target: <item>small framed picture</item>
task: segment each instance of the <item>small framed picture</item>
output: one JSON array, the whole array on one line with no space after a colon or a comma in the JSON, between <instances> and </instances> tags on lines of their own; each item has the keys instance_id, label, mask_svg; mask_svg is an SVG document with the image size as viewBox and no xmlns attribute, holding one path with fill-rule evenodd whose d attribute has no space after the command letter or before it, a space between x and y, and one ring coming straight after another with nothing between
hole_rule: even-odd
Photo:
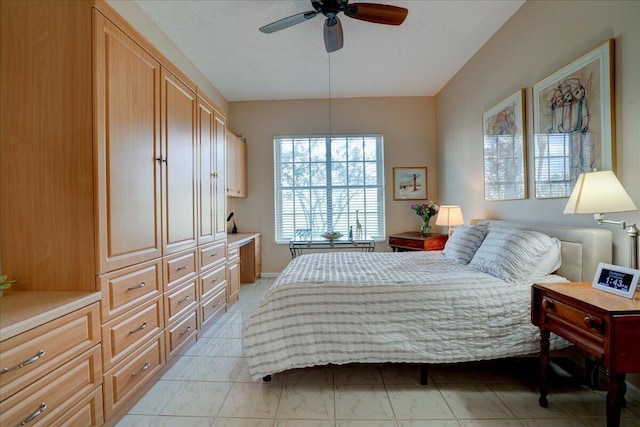
<instances>
[{"instance_id":1,"label":"small framed picture","mask_svg":"<svg viewBox=\"0 0 640 427\"><path fill-rule=\"evenodd\" d=\"M604 263L600 263L596 273L591 287L629 298L633 298L640 276L640 270Z\"/></svg>"},{"instance_id":2,"label":"small framed picture","mask_svg":"<svg viewBox=\"0 0 640 427\"><path fill-rule=\"evenodd\" d=\"M393 196L394 200L423 200L427 199L427 167L393 167Z\"/></svg>"}]
</instances>

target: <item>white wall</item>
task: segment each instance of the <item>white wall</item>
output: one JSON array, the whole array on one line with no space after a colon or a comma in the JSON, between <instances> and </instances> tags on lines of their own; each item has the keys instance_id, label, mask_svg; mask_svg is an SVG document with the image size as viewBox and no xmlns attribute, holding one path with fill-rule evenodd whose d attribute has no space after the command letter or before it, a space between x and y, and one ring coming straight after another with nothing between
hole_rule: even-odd
<instances>
[{"instance_id":1,"label":"white wall","mask_svg":"<svg viewBox=\"0 0 640 427\"><path fill-rule=\"evenodd\" d=\"M536 222L599 227L590 215L562 215L567 198L536 200L533 186L532 115L532 86L565 65L611 38L615 39L615 103L617 146L617 173L636 205L640 205L640 1L535 1L529 0L519 10L459 72L436 97L438 164L438 188L442 200L463 206L465 218L493 218L523 220ZM483 188L482 113L520 88L526 88L527 125L529 144L528 157L529 199L517 201L484 202ZM628 241L626 235L619 227L604 225L614 231L614 262L627 266L628 258ZM635 212L606 215L612 219L640 223L640 214Z\"/></svg>"},{"instance_id":2,"label":"white wall","mask_svg":"<svg viewBox=\"0 0 640 427\"><path fill-rule=\"evenodd\" d=\"M384 136L386 223L387 234L419 229L421 221L410 208L412 201L393 201L392 189L392 167L397 166L428 166L428 196L437 200L436 176L437 168L435 153L435 122L434 97L404 97L399 98L377 98L335 99L331 101L332 120L329 128L329 104L327 100L240 102L229 102L229 127L234 133L245 136L248 141L248 199L228 198L228 211L234 211L239 232L256 231L263 233L262 244L263 271L269 273L281 272L291 258L287 245L276 245L274 233L274 158L273 136L285 134L298 134L303 135L332 133L379 133ZM385 242L379 242L376 250L390 250Z\"/></svg>"},{"instance_id":3,"label":"white wall","mask_svg":"<svg viewBox=\"0 0 640 427\"><path fill-rule=\"evenodd\" d=\"M105 0L109 5L129 23L134 27L155 47L172 62L181 71L185 74L208 96L225 112L228 111L228 102L220 93L195 66L186 56L144 12L134 1L114 0Z\"/></svg>"}]
</instances>

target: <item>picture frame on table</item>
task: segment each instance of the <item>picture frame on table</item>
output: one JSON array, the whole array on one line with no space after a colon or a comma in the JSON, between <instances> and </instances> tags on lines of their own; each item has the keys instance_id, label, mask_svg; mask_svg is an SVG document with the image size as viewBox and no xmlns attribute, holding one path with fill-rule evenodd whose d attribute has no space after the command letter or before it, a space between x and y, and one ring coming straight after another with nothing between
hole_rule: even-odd
<instances>
[{"instance_id":1,"label":"picture frame on table","mask_svg":"<svg viewBox=\"0 0 640 427\"><path fill-rule=\"evenodd\" d=\"M527 178L526 157L527 153L525 119L525 89L520 89L487 111L483 115L483 150L484 172L484 199L488 201L527 199Z\"/></svg>"},{"instance_id":2,"label":"picture frame on table","mask_svg":"<svg viewBox=\"0 0 640 427\"><path fill-rule=\"evenodd\" d=\"M598 170L615 170L614 68L614 40L610 39L533 86L533 102L534 114L533 126L535 197L539 199L569 197L578 177L582 173Z\"/></svg>"},{"instance_id":3,"label":"picture frame on table","mask_svg":"<svg viewBox=\"0 0 640 427\"><path fill-rule=\"evenodd\" d=\"M604 263L599 263L596 273L593 280L592 287L601 290L628 298L633 298L640 278L640 270Z\"/></svg>"},{"instance_id":4,"label":"picture frame on table","mask_svg":"<svg viewBox=\"0 0 640 427\"><path fill-rule=\"evenodd\" d=\"M427 199L427 167L393 167L393 200L423 200Z\"/></svg>"}]
</instances>

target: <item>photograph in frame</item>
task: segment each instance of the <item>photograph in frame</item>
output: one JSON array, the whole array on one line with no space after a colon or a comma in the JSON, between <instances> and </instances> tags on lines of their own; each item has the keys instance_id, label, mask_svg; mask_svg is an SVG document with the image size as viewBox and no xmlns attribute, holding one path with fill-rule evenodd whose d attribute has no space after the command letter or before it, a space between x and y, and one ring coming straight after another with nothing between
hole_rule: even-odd
<instances>
[{"instance_id":1,"label":"photograph in frame","mask_svg":"<svg viewBox=\"0 0 640 427\"><path fill-rule=\"evenodd\" d=\"M569 197L578 177L582 173L598 170L615 170L615 159L614 74L613 69L614 41L611 39L571 63L533 86L533 127L535 197L539 199Z\"/></svg>"},{"instance_id":2,"label":"photograph in frame","mask_svg":"<svg viewBox=\"0 0 640 427\"><path fill-rule=\"evenodd\" d=\"M486 201L527 199L526 139L525 122L525 90L521 89L516 92L487 111L483 115L483 149L484 171L484 197Z\"/></svg>"},{"instance_id":3,"label":"photograph in frame","mask_svg":"<svg viewBox=\"0 0 640 427\"><path fill-rule=\"evenodd\" d=\"M393 167L393 196L394 200L423 200L427 199L427 167Z\"/></svg>"}]
</instances>

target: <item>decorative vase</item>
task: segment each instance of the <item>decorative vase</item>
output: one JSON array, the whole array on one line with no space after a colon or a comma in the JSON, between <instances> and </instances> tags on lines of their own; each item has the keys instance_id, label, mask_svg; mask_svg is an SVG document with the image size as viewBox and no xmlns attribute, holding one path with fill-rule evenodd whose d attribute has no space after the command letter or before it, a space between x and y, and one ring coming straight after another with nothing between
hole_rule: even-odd
<instances>
[{"instance_id":1,"label":"decorative vase","mask_svg":"<svg viewBox=\"0 0 640 427\"><path fill-rule=\"evenodd\" d=\"M429 221L424 221L421 228L421 232L423 236L427 236L431 235L431 226L429 225Z\"/></svg>"}]
</instances>

